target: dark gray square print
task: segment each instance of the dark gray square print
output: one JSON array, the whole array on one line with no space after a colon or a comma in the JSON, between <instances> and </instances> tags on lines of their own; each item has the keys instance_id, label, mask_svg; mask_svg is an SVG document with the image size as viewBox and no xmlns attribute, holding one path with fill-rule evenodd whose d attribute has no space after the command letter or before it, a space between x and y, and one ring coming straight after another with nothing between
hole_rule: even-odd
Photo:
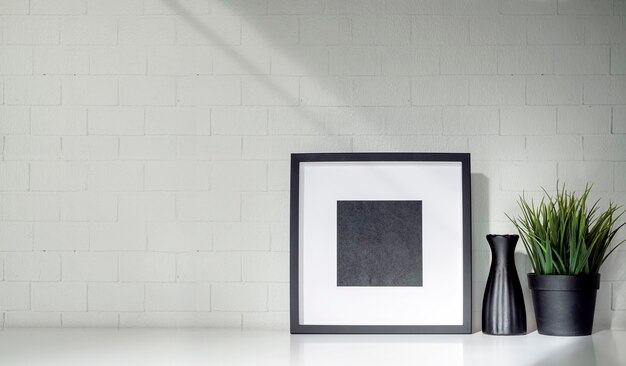
<instances>
[{"instance_id":1,"label":"dark gray square print","mask_svg":"<svg viewBox=\"0 0 626 366\"><path fill-rule=\"evenodd\" d=\"M422 286L422 201L337 201L337 286Z\"/></svg>"}]
</instances>

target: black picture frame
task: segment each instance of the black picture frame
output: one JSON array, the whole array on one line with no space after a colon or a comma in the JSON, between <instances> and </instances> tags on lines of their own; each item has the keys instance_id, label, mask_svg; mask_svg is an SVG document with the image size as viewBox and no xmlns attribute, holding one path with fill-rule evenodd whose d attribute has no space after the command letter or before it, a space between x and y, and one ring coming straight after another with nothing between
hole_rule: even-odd
<instances>
[{"instance_id":1,"label":"black picture frame","mask_svg":"<svg viewBox=\"0 0 626 366\"><path fill-rule=\"evenodd\" d=\"M472 321L471 296L472 292L471 267L471 193L470 180L470 153L293 153L291 157L290 208L290 330L292 334L467 334L471 333ZM299 267L300 249L299 236L300 218L300 164L307 162L457 162L461 164L462 198L462 259L463 265L462 324L456 325L327 325L300 324L299 304L300 288Z\"/></svg>"}]
</instances>

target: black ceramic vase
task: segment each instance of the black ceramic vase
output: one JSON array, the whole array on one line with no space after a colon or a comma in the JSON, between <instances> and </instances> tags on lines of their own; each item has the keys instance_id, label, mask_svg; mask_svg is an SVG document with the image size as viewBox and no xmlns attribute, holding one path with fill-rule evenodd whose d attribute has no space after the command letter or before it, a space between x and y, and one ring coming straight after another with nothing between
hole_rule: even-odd
<instances>
[{"instance_id":1,"label":"black ceramic vase","mask_svg":"<svg viewBox=\"0 0 626 366\"><path fill-rule=\"evenodd\" d=\"M521 285L517 273L514 258L514 253L519 235L486 235L492 254L492 260L483 299L482 316L482 333L493 335L519 335L526 334L527 329L525 305Z\"/></svg>"}]
</instances>

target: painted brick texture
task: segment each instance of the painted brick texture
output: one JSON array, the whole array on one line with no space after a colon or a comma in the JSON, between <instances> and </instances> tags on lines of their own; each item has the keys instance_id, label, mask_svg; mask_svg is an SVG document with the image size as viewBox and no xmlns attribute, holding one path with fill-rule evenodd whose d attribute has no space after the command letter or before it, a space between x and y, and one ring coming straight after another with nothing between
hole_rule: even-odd
<instances>
[{"instance_id":1,"label":"painted brick texture","mask_svg":"<svg viewBox=\"0 0 626 366\"><path fill-rule=\"evenodd\" d=\"M0 327L183 327L286 328L288 324L288 222L289 156L290 152L413 151L469 152L473 155L474 317L478 320L489 256L484 234L514 231L503 212L516 214L515 198L522 192L535 196L543 185L552 190L558 178L575 190L594 182L595 196L626 205L626 16L618 1L514 1L440 1L126 0L8 1L0 9ZM626 329L626 247L605 264L596 324ZM519 261L522 278L529 264ZM532 315L528 290L526 303Z\"/></svg>"}]
</instances>

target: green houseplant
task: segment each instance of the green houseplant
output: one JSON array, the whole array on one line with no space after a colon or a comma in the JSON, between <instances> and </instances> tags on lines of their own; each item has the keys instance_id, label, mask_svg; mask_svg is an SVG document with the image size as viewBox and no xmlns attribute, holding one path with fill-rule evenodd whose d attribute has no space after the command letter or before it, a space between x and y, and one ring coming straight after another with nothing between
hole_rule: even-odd
<instances>
[{"instance_id":1,"label":"green houseplant","mask_svg":"<svg viewBox=\"0 0 626 366\"><path fill-rule=\"evenodd\" d=\"M522 214L517 217L507 216L516 227L519 232L527 252L534 273L528 274L528 281L532 294L538 330L539 334L554 335L590 335L592 330L597 290L600 284L599 270L607 258L623 241L611 247L612 240L624 224L616 225L625 211L611 202L605 210L600 209L597 201L590 206L587 202L591 188L588 184L580 195L567 191L564 185L559 189L558 184L556 194L551 195L544 188L544 196L538 204L527 200L523 194L518 201Z\"/></svg>"}]
</instances>

